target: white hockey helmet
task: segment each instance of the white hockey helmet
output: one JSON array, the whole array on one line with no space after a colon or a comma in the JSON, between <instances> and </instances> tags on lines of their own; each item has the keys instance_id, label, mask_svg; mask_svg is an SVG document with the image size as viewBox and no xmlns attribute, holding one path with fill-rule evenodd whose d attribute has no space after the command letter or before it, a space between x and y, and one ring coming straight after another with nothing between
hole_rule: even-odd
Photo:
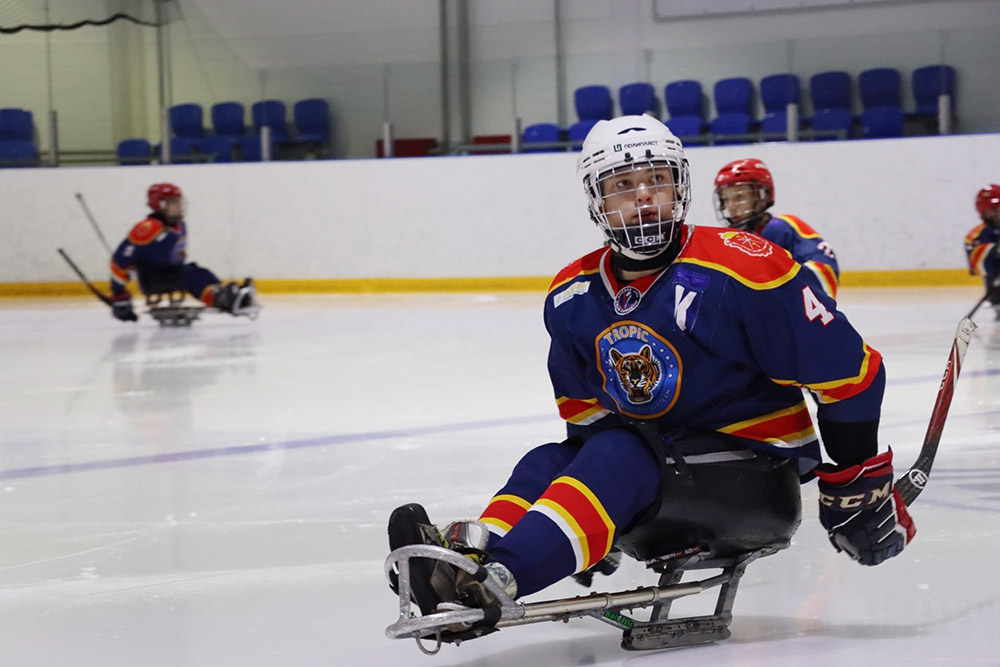
<instances>
[{"instance_id":1,"label":"white hockey helmet","mask_svg":"<svg viewBox=\"0 0 1000 667\"><path fill-rule=\"evenodd\" d=\"M644 259L661 253L678 237L687 213L690 200L690 181L688 165L681 143L663 123L648 115L623 117L599 121L586 136L577 165L577 173L583 184L591 217L602 231L612 249L623 255L637 259ZM660 203L640 202L640 185L633 180L632 190L628 190L630 181L626 178L616 183L618 197L634 195L631 211L634 219L628 221L622 211L605 211L605 192L601 181L640 170L656 173L656 181L665 184L657 189L670 195L657 197ZM669 204L662 203L665 198L670 200Z\"/></svg>"}]
</instances>

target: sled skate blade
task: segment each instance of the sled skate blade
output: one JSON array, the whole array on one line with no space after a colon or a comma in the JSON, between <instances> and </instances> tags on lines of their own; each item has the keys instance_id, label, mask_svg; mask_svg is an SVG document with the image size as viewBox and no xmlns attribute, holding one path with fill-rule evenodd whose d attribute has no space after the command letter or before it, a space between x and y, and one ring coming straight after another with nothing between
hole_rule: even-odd
<instances>
[{"instance_id":1,"label":"sled skate blade","mask_svg":"<svg viewBox=\"0 0 1000 667\"><path fill-rule=\"evenodd\" d=\"M725 640L732 634L728 628L732 617L706 616L704 617L692 617L664 623L638 626L626 632L621 644L622 648L629 650L650 650L681 647L697 645Z\"/></svg>"},{"instance_id":2,"label":"sled skate blade","mask_svg":"<svg viewBox=\"0 0 1000 667\"><path fill-rule=\"evenodd\" d=\"M186 327L199 318L204 308L201 306L157 306L149 309L147 313L162 326L177 327Z\"/></svg>"}]
</instances>

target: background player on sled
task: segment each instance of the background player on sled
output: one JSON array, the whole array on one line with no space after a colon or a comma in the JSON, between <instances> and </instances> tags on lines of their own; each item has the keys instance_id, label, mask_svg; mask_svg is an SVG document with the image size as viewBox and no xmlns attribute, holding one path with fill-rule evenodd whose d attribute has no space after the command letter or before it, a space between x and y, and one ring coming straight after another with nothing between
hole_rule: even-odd
<instances>
[{"instance_id":1,"label":"background player on sled","mask_svg":"<svg viewBox=\"0 0 1000 667\"><path fill-rule=\"evenodd\" d=\"M146 296L175 292L187 292L207 306L236 315L248 313L256 304L256 293L251 279L247 278L240 284L233 282L223 282L211 271L187 260L186 245L187 241L183 194L178 186L167 182L151 185L147 193L147 202L151 211L145 219L136 224L114 252L110 263L113 316L122 321L136 321L136 317L127 286L132 271L136 274L140 289Z\"/></svg>"},{"instance_id":2,"label":"background player on sled","mask_svg":"<svg viewBox=\"0 0 1000 667\"><path fill-rule=\"evenodd\" d=\"M965 248L971 274L983 276L987 291L987 299L994 308L997 320L1000 320L1000 288L996 285L1000 277L1000 185L993 184L980 190L977 194L975 202L976 209L981 219L980 224L970 230L965 239Z\"/></svg>"},{"instance_id":3,"label":"background player on sled","mask_svg":"<svg viewBox=\"0 0 1000 667\"><path fill-rule=\"evenodd\" d=\"M528 451L476 521L459 521L437 530L419 505L403 505L389 519L390 549L416 544L441 545L467 554L482 564L473 576L442 561L420 558L409 561L409 589L424 614L473 607L495 609L500 602L483 583L489 577L510 599L528 595L600 563L615 548L646 561L692 546L723 557L787 541L799 524L799 480L820 477L819 518L835 548L863 564L876 565L901 553L916 531L893 485L892 452L879 450L877 431L886 375L878 352L866 344L826 293L816 289L800 264L766 240L746 231L685 225L691 183L682 145L662 123L645 115L598 122L586 139L577 165L592 220L602 230L607 244L564 268L552 282L543 313L551 341L547 365L559 411L566 424L566 438ZM489 612L478 626L445 628L442 639L453 641L485 633L501 614ZM818 396L818 427L831 463L821 464L819 439L799 387L807 387Z\"/></svg>"},{"instance_id":4,"label":"background player on sled","mask_svg":"<svg viewBox=\"0 0 1000 667\"><path fill-rule=\"evenodd\" d=\"M808 224L794 215L771 215L770 210L775 201L775 188L772 174L762 161L755 159L740 159L725 165L715 177L714 203L718 219L727 226L752 232L785 249L810 272L803 275L830 296L836 298L839 281L839 268L835 253L827 242Z\"/></svg>"}]
</instances>

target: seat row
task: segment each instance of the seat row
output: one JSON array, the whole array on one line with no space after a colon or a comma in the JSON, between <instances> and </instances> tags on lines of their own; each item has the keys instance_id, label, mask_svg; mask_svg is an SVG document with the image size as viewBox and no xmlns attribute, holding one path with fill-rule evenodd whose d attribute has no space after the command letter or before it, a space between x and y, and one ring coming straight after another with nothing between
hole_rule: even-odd
<instances>
[{"instance_id":1,"label":"seat row","mask_svg":"<svg viewBox=\"0 0 1000 667\"><path fill-rule=\"evenodd\" d=\"M203 107L194 103L174 105L168 112L171 134L170 149L172 161L188 161L229 162L235 160L260 161L262 153L261 133L265 127L269 130L272 150L292 146L309 149L325 154L329 151L331 134L329 104L325 99L311 98L296 102L293 107L293 122L289 124L285 102L273 99L256 102L251 107L251 127L246 126L245 109L241 103L233 101L218 103L210 107L211 131L205 127ZM117 151L120 162L124 164L148 164L158 149L145 139L133 138L120 143Z\"/></svg>"},{"instance_id":2,"label":"seat row","mask_svg":"<svg viewBox=\"0 0 1000 667\"><path fill-rule=\"evenodd\" d=\"M748 140L736 138L757 129L766 136L786 134L788 105L800 105L800 80L796 74L780 73L764 77L760 82L759 92L765 115L758 120L754 119L752 109L754 86L750 79L741 77L723 79L713 85L713 95L717 116L709 122L705 119L702 84L695 80L675 81L664 86L664 98L669 118L666 122L679 137L699 136L707 130L714 136L723 138L714 143L730 143ZM846 137L859 120L864 138L903 136L903 121L906 116L901 104L901 73L894 68L876 68L862 72L857 80L863 110L858 118L853 113L851 76L845 71L820 72L809 79L809 96L814 114L809 118L799 115L799 126L808 125L816 139ZM914 116L937 116L939 95L948 95L954 103L955 70L946 64L917 68L912 74L912 87L915 103ZM581 141L598 120L612 118L615 104L609 87L601 85L578 87L573 96L579 121L567 129L568 141ZM618 101L622 116L646 113L661 117L655 87L649 83L633 83L620 87ZM526 127L524 142L552 142L564 135L559 127L549 122Z\"/></svg>"}]
</instances>

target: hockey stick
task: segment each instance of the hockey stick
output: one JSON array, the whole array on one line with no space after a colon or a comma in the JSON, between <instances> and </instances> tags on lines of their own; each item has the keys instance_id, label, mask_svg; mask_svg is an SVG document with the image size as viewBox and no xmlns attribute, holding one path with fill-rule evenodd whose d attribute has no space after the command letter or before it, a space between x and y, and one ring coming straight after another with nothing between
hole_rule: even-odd
<instances>
[{"instance_id":1,"label":"hockey stick","mask_svg":"<svg viewBox=\"0 0 1000 667\"><path fill-rule=\"evenodd\" d=\"M69 265L91 292L101 301L109 307L114 307L111 299L97 289L87 278L62 248L58 248L57 251Z\"/></svg>"},{"instance_id":2,"label":"hockey stick","mask_svg":"<svg viewBox=\"0 0 1000 667\"><path fill-rule=\"evenodd\" d=\"M930 473L965 355L973 332L976 326L969 317L964 317L959 323L936 399L926 434L918 457L910 469L897 479L895 486L905 504L909 506L925 487Z\"/></svg>"},{"instance_id":3,"label":"hockey stick","mask_svg":"<svg viewBox=\"0 0 1000 667\"><path fill-rule=\"evenodd\" d=\"M981 306L987 301L994 291L1000 289L1000 276L987 289L985 294L969 312L965 317L971 319Z\"/></svg>"},{"instance_id":4,"label":"hockey stick","mask_svg":"<svg viewBox=\"0 0 1000 667\"><path fill-rule=\"evenodd\" d=\"M105 238L84 199L81 193L75 193L75 196L80 204L88 220L100 239L108 254L111 255L113 254L108 243Z\"/></svg>"}]
</instances>

